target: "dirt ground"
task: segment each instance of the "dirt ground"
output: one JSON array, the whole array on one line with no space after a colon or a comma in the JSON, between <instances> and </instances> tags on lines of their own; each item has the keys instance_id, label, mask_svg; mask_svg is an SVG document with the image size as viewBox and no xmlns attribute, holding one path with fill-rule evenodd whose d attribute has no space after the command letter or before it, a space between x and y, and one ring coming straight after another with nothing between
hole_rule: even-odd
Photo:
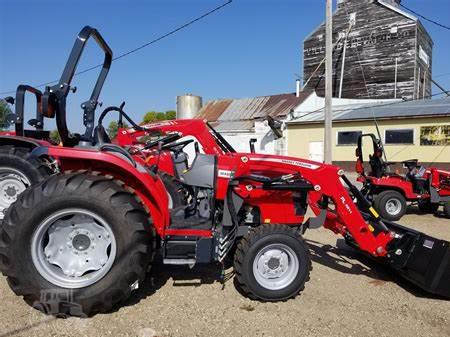
<instances>
[{"instance_id":1,"label":"dirt ground","mask_svg":"<svg viewBox=\"0 0 450 337\"><path fill-rule=\"evenodd\" d=\"M336 244L336 236L324 229L307 231L306 238L310 246L313 263L311 278L301 296L283 303L259 303L243 297L234 287L232 278L223 286L217 281L218 271L213 267L194 269L171 267L158 267L136 293L130 301L116 311L108 314L100 314L88 319L56 319L42 314L28 307L21 298L16 297L9 288L4 277L0 277L0 337L19 336L186 336L396 336L450 336L450 301L431 298L426 294L340 244ZM417 215L413 208L400 222L432 235L450 240L450 220L431 215Z\"/></svg>"}]
</instances>

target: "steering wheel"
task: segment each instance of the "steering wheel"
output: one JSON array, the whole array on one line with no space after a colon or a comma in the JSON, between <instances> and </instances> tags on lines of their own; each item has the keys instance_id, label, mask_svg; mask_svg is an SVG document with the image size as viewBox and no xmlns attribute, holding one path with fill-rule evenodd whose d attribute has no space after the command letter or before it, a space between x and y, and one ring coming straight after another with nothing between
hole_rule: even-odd
<instances>
[{"instance_id":1,"label":"steering wheel","mask_svg":"<svg viewBox=\"0 0 450 337\"><path fill-rule=\"evenodd\" d=\"M180 136L178 133L174 133L158 139L154 141L150 141L146 143L146 145L141 149L143 150L147 150L158 145L160 142L164 144L172 143L173 142L181 138L181 134Z\"/></svg>"},{"instance_id":2,"label":"steering wheel","mask_svg":"<svg viewBox=\"0 0 450 337\"><path fill-rule=\"evenodd\" d=\"M194 142L194 139L187 139L189 140L182 141L177 143L173 142L165 145L163 146L162 147L163 150L171 150L175 152L179 152L183 150L184 147L193 142Z\"/></svg>"},{"instance_id":3,"label":"steering wheel","mask_svg":"<svg viewBox=\"0 0 450 337\"><path fill-rule=\"evenodd\" d=\"M102 126L103 120L107 114L114 111L119 112L119 121L121 124L122 120L123 116L131 125L135 130L141 131L145 131L145 128L140 126L129 117L127 113L125 113L123 109L125 105L125 101L124 103L123 101L119 107L115 106L111 106L104 109L102 113L100 115L97 123L100 127L101 124Z\"/></svg>"}]
</instances>

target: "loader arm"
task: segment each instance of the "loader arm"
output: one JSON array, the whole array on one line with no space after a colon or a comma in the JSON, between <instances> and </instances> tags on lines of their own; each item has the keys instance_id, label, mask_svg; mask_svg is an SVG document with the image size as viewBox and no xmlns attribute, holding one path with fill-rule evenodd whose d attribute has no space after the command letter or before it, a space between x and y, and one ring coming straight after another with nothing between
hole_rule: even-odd
<instances>
[{"instance_id":1,"label":"loader arm","mask_svg":"<svg viewBox=\"0 0 450 337\"><path fill-rule=\"evenodd\" d=\"M439 296L450 297L450 242L432 237L398 224L382 220L364 197L344 174L343 170L335 166L295 158L247 154L240 155L242 164L238 165L235 175L237 177L254 173L258 174L265 173L269 175L300 173L303 179L313 185L313 190L308 193L308 203L316 215L325 212L324 227L344 236L347 242L355 248L367 253L379 262L388 265L403 277L428 292ZM353 201L351 194L359 200L367 214L361 212ZM342 180L348 185L349 191L344 187Z\"/></svg>"},{"instance_id":2,"label":"loader arm","mask_svg":"<svg viewBox=\"0 0 450 337\"><path fill-rule=\"evenodd\" d=\"M292 173L300 173L302 177L315 187L309 194L308 201L311 208L316 215L326 211L324 227L346 237L350 236L356 242L360 249L374 256L385 256L388 252L387 245L393 238L393 234L386 228L376 212L367 204L367 211L371 213L372 221L366 221L363 215L354 202L352 197L341 181L342 177L350 184L349 188L352 189L352 194L358 193L343 174L343 170L335 166L295 158L258 155L248 155L248 160L240 160L246 163L236 172L236 176L246 174L252 171L259 172L263 171L270 172L283 171L287 174ZM328 204L335 205L333 210Z\"/></svg>"}]
</instances>

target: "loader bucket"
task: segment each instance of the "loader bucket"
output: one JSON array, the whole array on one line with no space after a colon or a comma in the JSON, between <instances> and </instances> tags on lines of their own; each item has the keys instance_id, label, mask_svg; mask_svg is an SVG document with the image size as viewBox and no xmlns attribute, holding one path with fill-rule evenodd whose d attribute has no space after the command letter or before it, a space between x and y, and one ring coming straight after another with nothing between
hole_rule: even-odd
<instances>
[{"instance_id":1,"label":"loader bucket","mask_svg":"<svg viewBox=\"0 0 450 337\"><path fill-rule=\"evenodd\" d=\"M389 248L388 264L400 274L404 278L431 294L443 297L450 298L450 242L432 237L425 234L394 223L383 221L388 228L401 236L401 238L392 241Z\"/></svg>"}]
</instances>

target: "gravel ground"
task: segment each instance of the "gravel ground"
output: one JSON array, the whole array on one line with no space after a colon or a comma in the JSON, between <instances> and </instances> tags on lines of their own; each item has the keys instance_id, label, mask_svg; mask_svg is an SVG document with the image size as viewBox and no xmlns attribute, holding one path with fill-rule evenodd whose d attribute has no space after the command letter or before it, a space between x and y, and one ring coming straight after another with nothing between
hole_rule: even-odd
<instances>
[{"instance_id":1,"label":"gravel ground","mask_svg":"<svg viewBox=\"0 0 450 337\"><path fill-rule=\"evenodd\" d=\"M167 267L158 267L127 304L111 313L97 315L89 319L56 319L42 314L30 308L11 292L4 277L0 277L0 294L2 301L0 309L0 337L15 336L209 336L217 335L242 336L358 336L450 336L450 301L431 298L416 288L398 279L387 271L336 242L336 236L327 230L321 229L307 232L306 237L310 245L313 262L313 271L304 291L296 298L283 303L259 303L245 298L235 289L232 279L223 286L217 280L218 271L211 267L191 270L187 268ZM405 217L400 222L432 235L450 240L450 220L430 215L417 215L413 208Z\"/></svg>"}]
</instances>

